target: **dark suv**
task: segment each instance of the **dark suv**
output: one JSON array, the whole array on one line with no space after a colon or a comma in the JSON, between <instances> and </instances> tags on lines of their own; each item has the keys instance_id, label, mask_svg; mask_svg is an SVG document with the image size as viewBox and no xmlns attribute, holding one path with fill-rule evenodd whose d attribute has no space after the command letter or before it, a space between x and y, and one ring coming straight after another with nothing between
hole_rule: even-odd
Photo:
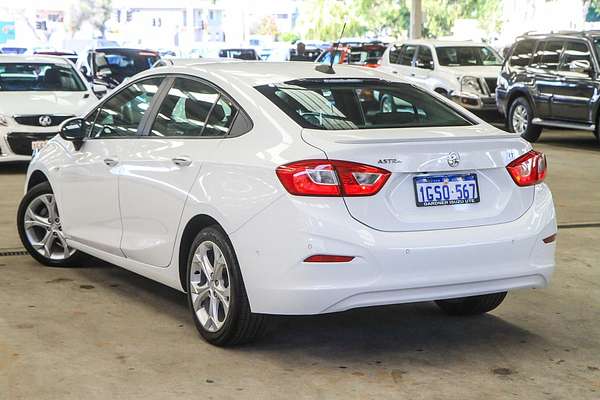
<instances>
[{"instance_id":1,"label":"dark suv","mask_svg":"<svg viewBox=\"0 0 600 400\"><path fill-rule=\"evenodd\" d=\"M519 133L530 142L535 142L539 137L544 126L586 130L594 133L599 143L598 124L600 97L600 71L598 59L600 48L600 31L587 31L585 32L566 32L542 35L527 35L519 37L508 53L500 73L496 94L496 100L499 111L506 116L507 126L510 131Z\"/></svg>"}]
</instances>

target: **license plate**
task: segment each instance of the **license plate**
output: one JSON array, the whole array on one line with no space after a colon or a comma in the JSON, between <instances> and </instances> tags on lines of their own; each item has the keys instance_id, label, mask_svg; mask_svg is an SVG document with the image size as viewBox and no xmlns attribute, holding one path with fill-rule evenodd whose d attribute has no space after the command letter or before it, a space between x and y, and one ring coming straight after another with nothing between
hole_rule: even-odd
<instances>
[{"instance_id":1,"label":"license plate","mask_svg":"<svg viewBox=\"0 0 600 400\"><path fill-rule=\"evenodd\" d=\"M470 174L462 174L427 176L420 176L414 177L414 181L416 204L419 207L437 206L478 203L480 201L477 177L476 173Z\"/></svg>"},{"instance_id":2,"label":"license plate","mask_svg":"<svg viewBox=\"0 0 600 400\"><path fill-rule=\"evenodd\" d=\"M48 142L47 140L44 140L40 141L32 141L31 144L32 152L36 153L34 152L41 150Z\"/></svg>"}]
</instances>

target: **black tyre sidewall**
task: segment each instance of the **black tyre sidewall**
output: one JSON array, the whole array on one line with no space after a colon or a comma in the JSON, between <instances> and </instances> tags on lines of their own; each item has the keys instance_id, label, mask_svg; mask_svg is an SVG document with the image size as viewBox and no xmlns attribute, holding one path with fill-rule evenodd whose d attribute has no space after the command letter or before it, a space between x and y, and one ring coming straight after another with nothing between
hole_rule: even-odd
<instances>
[{"instance_id":1,"label":"black tyre sidewall","mask_svg":"<svg viewBox=\"0 0 600 400\"><path fill-rule=\"evenodd\" d=\"M188 302L196 327L203 338L214 345L226 345L235 334L236 326L239 321L240 315L248 305L244 286L239 265L231 244L222 230L217 227L208 227L199 232L193 242L187 260L186 287ZM194 310L191 293L189 289L192 261L195 252L199 245L206 241L213 241L221 250L226 260L229 271L230 295L230 306L229 313L223 326L215 332L206 331L200 322Z\"/></svg>"},{"instance_id":2,"label":"black tyre sidewall","mask_svg":"<svg viewBox=\"0 0 600 400\"><path fill-rule=\"evenodd\" d=\"M520 97L513 101L510 107L507 119L507 126L509 131L514 133L515 130L512 124L513 114L514 110L517 105L521 105L525 107L527 111L527 128L525 132L521 135L522 138L532 143L537 141L540 136L542 131L542 127L534 125L532 121L534 117L532 108L527 100L522 97Z\"/></svg>"},{"instance_id":3,"label":"black tyre sidewall","mask_svg":"<svg viewBox=\"0 0 600 400\"><path fill-rule=\"evenodd\" d=\"M80 253L76 250L71 257L61 260L55 260L45 257L35 250L29 241L25 232L24 221L27 208L33 199L43 194L54 194L49 182L44 182L35 186L26 193L20 203L17 214L17 228L19 236L23 245L32 257L41 264L52 267L63 267L72 266L79 258Z\"/></svg>"}]
</instances>

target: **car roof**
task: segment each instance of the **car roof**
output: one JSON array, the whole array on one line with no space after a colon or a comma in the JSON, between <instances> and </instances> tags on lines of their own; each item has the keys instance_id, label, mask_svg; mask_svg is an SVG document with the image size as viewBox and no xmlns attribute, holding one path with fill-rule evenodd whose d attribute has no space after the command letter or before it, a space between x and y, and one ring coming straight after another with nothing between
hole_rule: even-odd
<instances>
[{"instance_id":1,"label":"car roof","mask_svg":"<svg viewBox=\"0 0 600 400\"><path fill-rule=\"evenodd\" d=\"M540 32L528 32L522 35L517 38L518 40L527 38L528 39L534 39L539 40L547 38L569 38L590 39L600 37L600 30L588 30L586 31L568 31L548 32L544 33Z\"/></svg>"},{"instance_id":2,"label":"car roof","mask_svg":"<svg viewBox=\"0 0 600 400\"><path fill-rule=\"evenodd\" d=\"M149 52L158 54L158 52L154 50L149 49L137 48L114 47L113 47L99 47L92 50L97 51L103 52L102 51L123 52Z\"/></svg>"},{"instance_id":3,"label":"car roof","mask_svg":"<svg viewBox=\"0 0 600 400\"><path fill-rule=\"evenodd\" d=\"M486 44L481 42L467 41L438 40L426 39L421 39L419 40L411 40L400 42L396 45L403 45L407 44L414 45L428 45L438 47L452 47L456 46L463 47L474 47L489 46Z\"/></svg>"},{"instance_id":4,"label":"car roof","mask_svg":"<svg viewBox=\"0 0 600 400\"><path fill-rule=\"evenodd\" d=\"M65 58L61 56L43 55L26 56L18 55L6 55L0 54L0 63L43 63L60 64L71 65L71 63Z\"/></svg>"},{"instance_id":5,"label":"car roof","mask_svg":"<svg viewBox=\"0 0 600 400\"><path fill-rule=\"evenodd\" d=\"M278 83L302 79L387 79L391 81L399 81L395 77L375 70L375 69L349 65L337 64L333 66L335 74L327 74L316 69L320 64L301 62L274 62L252 61L240 61L238 62L221 62L174 66L167 66L146 71L139 75L153 75L167 72L178 73L210 78L216 81L225 81L232 85L253 87L273 83Z\"/></svg>"}]
</instances>

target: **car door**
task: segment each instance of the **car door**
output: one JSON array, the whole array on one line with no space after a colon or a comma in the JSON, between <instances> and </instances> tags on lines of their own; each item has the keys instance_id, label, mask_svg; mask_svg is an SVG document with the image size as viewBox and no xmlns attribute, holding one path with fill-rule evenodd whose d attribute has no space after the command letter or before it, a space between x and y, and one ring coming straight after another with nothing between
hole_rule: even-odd
<instances>
[{"instance_id":1,"label":"car door","mask_svg":"<svg viewBox=\"0 0 600 400\"><path fill-rule=\"evenodd\" d=\"M170 78L169 86L160 102L156 106L141 138L122 155L119 185L119 195L123 227L122 251L129 258L142 263L158 267L167 267L170 262L183 209L190 190L204 165L218 158L219 145L227 134L238 110L231 100L207 82L183 77Z\"/></svg>"},{"instance_id":2,"label":"car door","mask_svg":"<svg viewBox=\"0 0 600 400\"><path fill-rule=\"evenodd\" d=\"M528 70L534 75L534 80L532 94L536 110L536 117L547 119L553 119L552 106L552 98L556 93L561 83L558 68L564 45L564 40L546 40L539 43L533 60Z\"/></svg>"},{"instance_id":3,"label":"car door","mask_svg":"<svg viewBox=\"0 0 600 400\"><path fill-rule=\"evenodd\" d=\"M427 88L431 89L431 85L430 81L432 72L434 68L434 63L431 49L427 46L419 45L417 51L415 58L414 67L412 74L414 78L415 82Z\"/></svg>"},{"instance_id":4,"label":"car door","mask_svg":"<svg viewBox=\"0 0 600 400\"><path fill-rule=\"evenodd\" d=\"M554 118L581 123L593 123L592 118L592 99L597 91L597 83L593 78L595 75L594 67L592 61L590 49L585 41L577 41L573 40L566 43L558 73L560 81L555 90L552 100L552 113Z\"/></svg>"},{"instance_id":5,"label":"car door","mask_svg":"<svg viewBox=\"0 0 600 400\"><path fill-rule=\"evenodd\" d=\"M133 83L112 95L86 119L89 130L88 136L78 151L73 150L70 155L72 160L60 168L61 180L61 211L63 227L68 238L102 251L122 256L120 245L122 230L121 216L119 207L118 182L120 170L119 154L136 141L141 124L163 79L154 77Z\"/></svg>"},{"instance_id":6,"label":"car door","mask_svg":"<svg viewBox=\"0 0 600 400\"><path fill-rule=\"evenodd\" d=\"M399 53L395 59L395 63L390 65L392 73L397 74L410 81L414 81L414 77L412 75L414 72L413 63L416 53L417 45L402 45ZM391 52L390 57L391 59Z\"/></svg>"}]
</instances>

